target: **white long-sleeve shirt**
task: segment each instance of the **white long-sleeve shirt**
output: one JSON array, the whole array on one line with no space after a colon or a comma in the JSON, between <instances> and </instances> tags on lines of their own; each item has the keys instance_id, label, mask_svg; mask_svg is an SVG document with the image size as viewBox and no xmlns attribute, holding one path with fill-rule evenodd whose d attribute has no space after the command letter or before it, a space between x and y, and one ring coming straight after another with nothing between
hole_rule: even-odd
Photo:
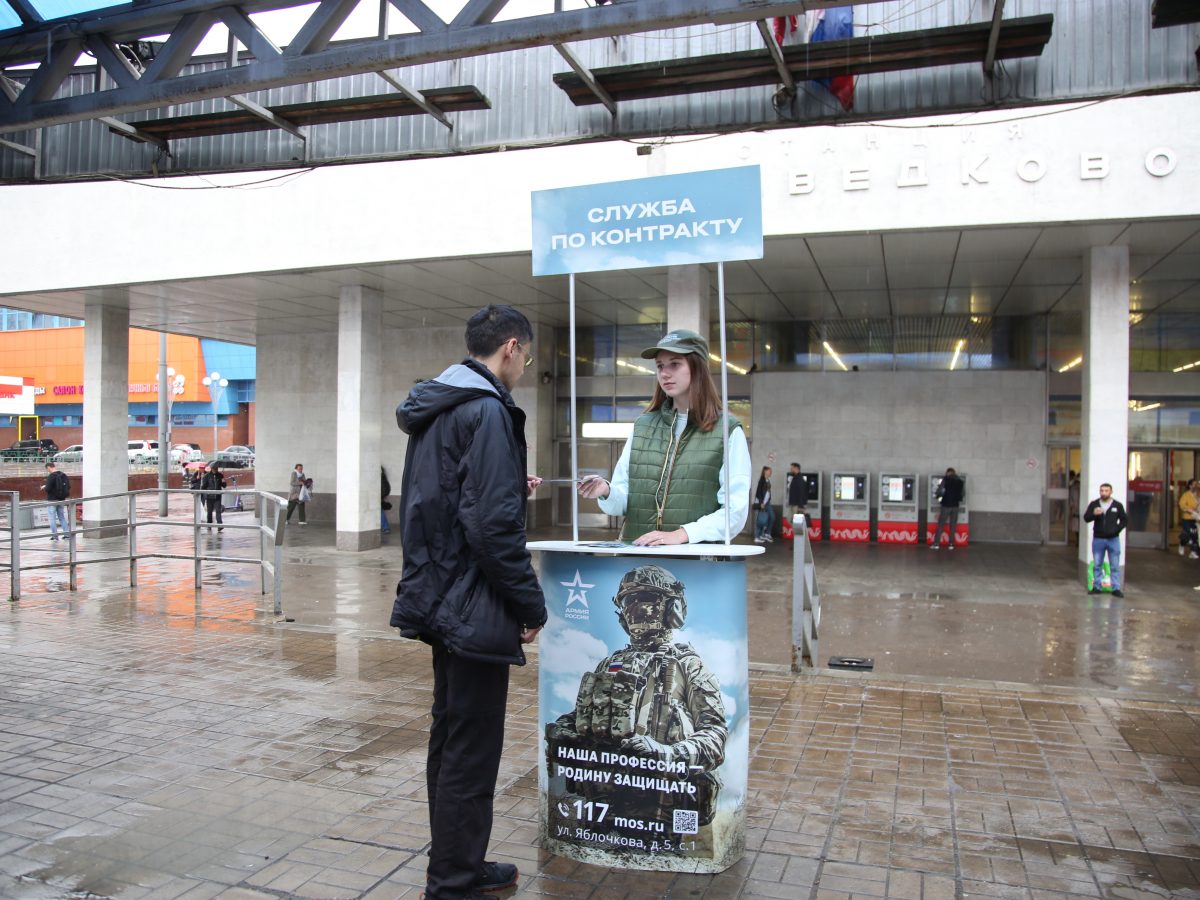
<instances>
[{"instance_id":1,"label":"white long-sleeve shirt","mask_svg":"<svg viewBox=\"0 0 1200 900\"><path fill-rule=\"evenodd\" d=\"M743 529L748 517L751 470L751 461L744 430L738 427L729 436L729 465L732 472L732 500L729 505L731 539ZM726 468L721 465L717 498L719 509L683 526L691 543L725 542ZM629 485L629 467L632 439L632 435L626 442L609 483L610 489L607 497L598 500L601 510L611 516L622 516L626 514ZM675 423L676 438L681 435L687 424L687 413L680 413Z\"/></svg>"}]
</instances>

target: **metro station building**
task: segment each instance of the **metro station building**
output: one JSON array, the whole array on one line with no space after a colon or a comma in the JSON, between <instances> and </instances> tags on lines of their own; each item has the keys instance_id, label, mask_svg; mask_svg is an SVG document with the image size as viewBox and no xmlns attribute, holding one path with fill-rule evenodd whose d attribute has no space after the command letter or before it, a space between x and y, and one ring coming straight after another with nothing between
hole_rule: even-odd
<instances>
[{"instance_id":1,"label":"metro station building","mask_svg":"<svg viewBox=\"0 0 1200 900\"><path fill-rule=\"evenodd\" d=\"M765 257L724 266L731 406L747 427L755 467L773 463L779 490L788 462L827 473L836 467L930 473L952 466L968 476L972 540L1068 543L1068 470L1082 471L1084 504L1105 480L1136 514L1130 545L1167 548L1178 485L1200 471L1200 110L1192 25L1163 62L1171 71L1143 96L1114 96L1108 84L1043 96L1036 106L954 110L916 119L882 113L887 75L860 81L862 116L798 128L776 119L762 129L714 135L719 118L743 115L719 93L702 100L710 131L674 141L607 139L602 109L579 125L588 142L550 141L526 148L493 138L489 152L438 154L419 143L387 160L295 169L264 150L260 171L175 177L169 197L132 177L83 183L11 184L0 189L4 220L23 223L0 247L0 305L78 316L86 321L84 434L126 417L124 334L131 325L251 344L257 348L257 484L282 492L294 462L302 461L317 483L312 515L336 521L339 547L358 550L378 543L378 467L386 466L398 487L406 443L393 412L415 381L435 376L462 356L464 320L488 303L512 303L535 322L534 362L515 394L529 414L530 470L548 478L570 475L567 278L531 276L531 191L753 164L761 170ZM577 277L578 422L632 422L654 387L640 352L670 327L690 327L717 336L717 273L712 265L586 273ZM570 527L570 493L564 487L531 502L533 525ZM620 440L580 439L580 466L609 470L620 452ZM1043 87L1060 56L1014 64L1015 85ZM89 495L121 489L100 468L84 472ZM72 224L77 210L108 210L102 229ZM932 77L902 90L937 98L941 79ZM625 123L651 116L651 101L635 101ZM610 525L593 507L583 524ZM542 57L531 52L525 66L540 71Z\"/></svg>"}]
</instances>

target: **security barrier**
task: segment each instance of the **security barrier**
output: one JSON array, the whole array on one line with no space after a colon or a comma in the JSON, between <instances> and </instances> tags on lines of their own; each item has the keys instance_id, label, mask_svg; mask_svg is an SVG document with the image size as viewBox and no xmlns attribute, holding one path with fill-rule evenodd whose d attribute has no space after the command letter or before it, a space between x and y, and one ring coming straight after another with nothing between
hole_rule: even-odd
<instances>
[{"instance_id":1,"label":"security barrier","mask_svg":"<svg viewBox=\"0 0 1200 900\"><path fill-rule=\"evenodd\" d=\"M53 502L21 503L18 492L0 492L0 573L8 571L10 579L10 602L21 598L22 572L68 568L70 590L77 590L77 573L80 566L102 562L128 561L129 585L134 588L138 583L138 560L151 558L189 560L193 563L195 590L202 590L201 563L208 562L231 564L251 564L260 567L261 593L267 594L269 577L275 615L282 615L282 545L286 499L266 491L242 490L221 492L184 489L145 489ZM255 524L223 523L221 529L256 531L259 535L258 557L240 557L205 553L201 541L201 531L211 526L201 521L204 497L221 494L227 499L232 495L244 508L252 498L255 509ZM23 548L24 542L47 539L41 520L48 517L55 506L66 506L71 526L63 538L67 545L68 560L27 565L22 562L22 552L31 553L35 548ZM138 531L147 528L187 528L193 531L192 554L138 552ZM181 494L193 499L191 522L138 513L137 502L142 495ZM78 526L80 506L91 501L108 500L125 497L127 513L124 519L83 527ZM107 538L121 536L126 538L126 553L80 558L78 540L89 535ZM31 526L37 527L37 535L30 534Z\"/></svg>"}]
</instances>

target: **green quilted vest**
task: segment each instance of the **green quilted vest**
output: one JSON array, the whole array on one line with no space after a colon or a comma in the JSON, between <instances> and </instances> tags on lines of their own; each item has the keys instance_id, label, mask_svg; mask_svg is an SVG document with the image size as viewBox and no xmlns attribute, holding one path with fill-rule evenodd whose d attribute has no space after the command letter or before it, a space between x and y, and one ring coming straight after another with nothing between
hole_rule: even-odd
<instances>
[{"instance_id":1,"label":"green quilted vest","mask_svg":"<svg viewBox=\"0 0 1200 900\"><path fill-rule=\"evenodd\" d=\"M628 502L622 537L628 542L650 531L658 530L656 493L666 495L661 530L674 530L720 509L717 498L723 461L723 446L719 425L707 433L700 430L690 421L680 438L668 480L663 473L671 440L676 412L670 398L659 410L643 414L635 422L630 451ZM729 420L730 433L743 425L731 414Z\"/></svg>"}]
</instances>

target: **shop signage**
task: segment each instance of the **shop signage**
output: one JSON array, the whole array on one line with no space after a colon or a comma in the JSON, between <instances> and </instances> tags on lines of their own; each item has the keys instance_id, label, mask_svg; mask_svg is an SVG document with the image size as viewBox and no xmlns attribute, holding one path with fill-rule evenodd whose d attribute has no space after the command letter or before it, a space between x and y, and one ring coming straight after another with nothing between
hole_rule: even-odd
<instances>
[{"instance_id":1,"label":"shop signage","mask_svg":"<svg viewBox=\"0 0 1200 900\"><path fill-rule=\"evenodd\" d=\"M763 258L760 171L757 165L532 192L533 244L533 275L548 275Z\"/></svg>"},{"instance_id":2,"label":"shop signage","mask_svg":"<svg viewBox=\"0 0 1200 900\"><path fill-rule=\"evenodd\" d=\"M745 603L730 599L745 597L745 565L737 561L547 553L542 558L542 580L550 616L540 658L541 785L543 842L551 852L599 865L694 872L719 872L736 861L744 846L749 714Z\"/></svg>"}]
</instances>

